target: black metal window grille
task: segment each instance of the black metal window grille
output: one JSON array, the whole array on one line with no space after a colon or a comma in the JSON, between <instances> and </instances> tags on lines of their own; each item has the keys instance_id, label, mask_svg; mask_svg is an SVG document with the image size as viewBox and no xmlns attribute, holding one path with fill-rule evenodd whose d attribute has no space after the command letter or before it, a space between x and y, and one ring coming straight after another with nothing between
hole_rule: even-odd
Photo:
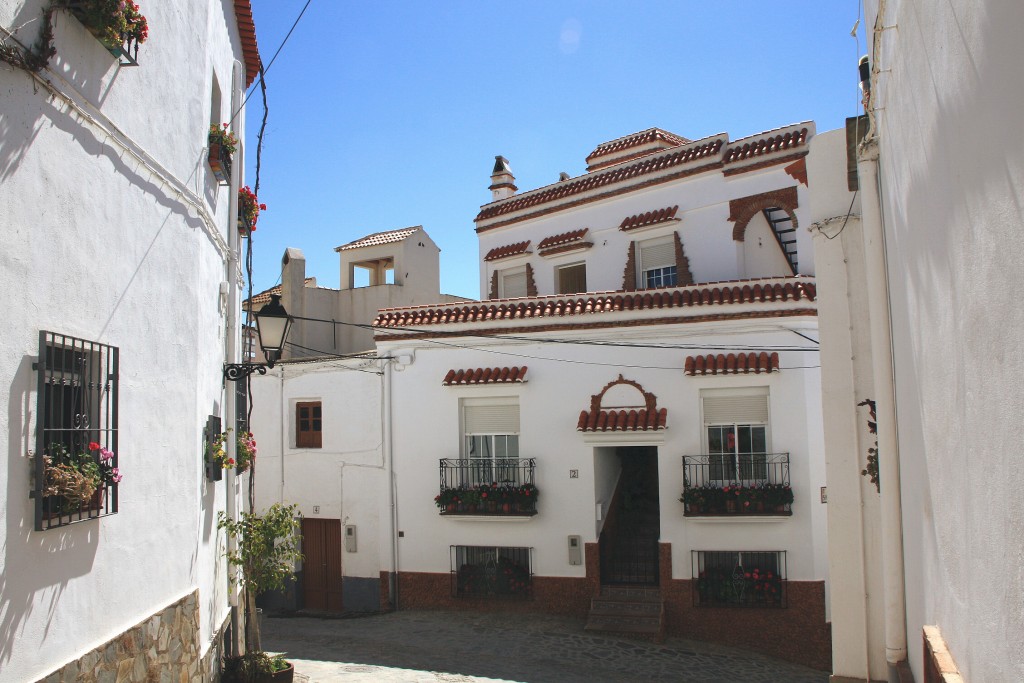
<instances>
[{"instance_id":1,"label":"black metal window grille","mask_svg":"<svg viewBox=\"0 0 1024 683\"><path fill-rule=\"evenodd\" d=\"M532 594L532 548L523 547L459 546L450 546L452 595L456 597L477 597L507 599L529 599Z\"/></svg>"},{"instance_id":2,"label":"black metal window grille","mask_svg":"<svg viewBox=\"0 0 1024 683\"><path fill-rule=\"evenodd\" d=\"M489 460L467 459L441 459L440 464L440 483L442 490L448 488L472 487L484 484L495 484L499 486L521 486L525 484L534 484L536 462L534 458L523 459L515 458L498 458Z\"/></svg>"},{"instance_id":3,"label":"black metal window grille","mask_svg":"<svg viewBox=\"0 0 1024 683\"><path fill-rule=\"evenodd\" d=\"M691 551L693 576L692 587L693 605L700 607L758 607L781 608L787 607L786 551Z\"/></svg>"},{"instance_id":4,"label":"black metal window grille","mask_svg":"<svg viewBox=\"0 0 1024 683\"><path fill-rule=\"evenodd\" d=\"M115 347L42 330L39 336L39 359L35 366L37 373L37 431L32 496L35 500L35 529L43 530L116 513L118 509L117 469L118 465L118 394L119 350Z\"/></svg>"},{"instance_id":5,"label":"black metal window grille","mask_svg":"<svg viewBox=\"0 0 1024 683\"><path fill-rule=\"evenodd\" d=\"M727 456L737 465L731 471L732 477L723 477L722 455L713 453L704 455L687 455L682 458L684 480L683 500L686 504L686 516L714 514L792 514L792 492L790 480L790 453L750 453Z\"/></svg>"},{"instance_id":6,"label":"black metal window grille","mask_svg":"<svg viewBox=\"0 0 1024 683\"><path fill-rule=\"evenodd\" d=\"M440 491L437 502L441 514L488 514L530 516L535 515L538 490L535 485L536 459L498 458L489 460L475 459L440 459Z\"/></svg>"}]
</instances>

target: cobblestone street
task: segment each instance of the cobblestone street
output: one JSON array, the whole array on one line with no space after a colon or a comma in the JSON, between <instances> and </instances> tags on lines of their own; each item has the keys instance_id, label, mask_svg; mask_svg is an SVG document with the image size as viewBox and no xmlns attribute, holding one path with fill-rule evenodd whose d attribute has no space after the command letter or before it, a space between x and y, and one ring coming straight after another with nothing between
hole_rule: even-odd
<instances>
[{"instance_id":1,"label":"cobblestone street","mask_svg":"<svg viewBox=\"0 0 1024 683\"><path fill-rule=\"evenodd\" d=\"M267 651L284 652L296 667L296 681L363 683L413 683L503 681L526 683L611 683L669 681L687 683L736 682L770 683L827 683L829 674L741 650L672 637L659 644L585 633L582 620L538 615L427 611L402 611L383 615L338 619L274 617L263 620L263 646Z\"/></svg>"}]
</instances>

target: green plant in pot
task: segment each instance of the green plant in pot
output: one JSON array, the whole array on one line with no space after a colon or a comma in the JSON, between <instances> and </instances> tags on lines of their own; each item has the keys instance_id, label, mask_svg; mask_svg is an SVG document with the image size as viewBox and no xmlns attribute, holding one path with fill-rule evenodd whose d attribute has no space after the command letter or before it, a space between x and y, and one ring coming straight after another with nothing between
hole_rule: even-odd
<instances>
[{"instance_id":1,"label":"green plant in pot","mask_svg":"<svg viewBox=\"0 0 1024 683\"><path fill-rule=\"evenodd\" d=\"M294 578L295 563L303 557L298 550L301 539L296 505L273 504L264 514L244 512L237 521L221 515L217 526L237 542L236 550L226 552L229 564L240 570L240 576L232 575L232 580L240 582L245 592L245 630L248 653L237 657L225 658L222 680L228 683L233 682L262 683L266 681L291 681L294 670L282 657L271 657L261 650L258 623L255 617L255 595L271 590L283 590L287 581Z\"/></svg>"}]
</instances>

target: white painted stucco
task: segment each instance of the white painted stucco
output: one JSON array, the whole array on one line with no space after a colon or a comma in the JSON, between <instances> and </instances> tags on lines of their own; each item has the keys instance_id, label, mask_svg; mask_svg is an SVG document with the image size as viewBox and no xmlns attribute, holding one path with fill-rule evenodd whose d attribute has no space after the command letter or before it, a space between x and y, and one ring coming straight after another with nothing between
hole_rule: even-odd
<instances>
[{"instance_id":1,"label":"white painted stucco","mask_svg":"<svg viewBox=\"0 0 1024 683\"><path fill-rule=\"evenodd\" d=\"M1020 341L1024 318L1016 293L1024 259L1024 244L1020 237L1024 156L1017 133L1024 92L1018 69L1022 52L1019 29L1024 23L1024 8L1017 3L955 1L926 9L901 0L865 1L872 65L872 104L878 143L879 184L889 281L904 551L903 566L909 660L918 681L922 675L920 644L923 625L937 625L966 681L1024 680L1024 663L1015 644L1024 634L1024 595L1019 568L1024 562L1024 508L1018 487L1019 448L1013 428L1024 408L1020 378L1024 369Z\"/></svg>"},{"instance_id":2,"label":"white painted stucco","mask_svg":"<svg viewBox=\"0 0 1024 683\"><path fill-rule=\"evenodd\" d=\"M5 505L0 507L0 681L36 680L115 636L198 588L202 651L228 616L227 581L216 517L225 507L226 485L204 480L202 430L208 414L223 415L226 314L220 287L228 278L228 188L215 185L204 158L210 112L211 80L215 73L223 95L215 120L228 120L233 63L243 57L231 2L189 0L184 3L143 3L152 33L139 51L139 68L124 68L69 14L58 10L54 20L56 56L36 81L25 72L0 63L0 180L1 284L9 296L8 319L0 339L0 381L7 397L0 428L8 437L0 468ZM35 449L36 376L31 365L38 358L39 330L52 330L120 348L119 511L116 515L41 532L34 531L28 451ZM0 6L0 26L28 45L34 41L45 2L31 0Z\"/></svg>"}]
</instances>

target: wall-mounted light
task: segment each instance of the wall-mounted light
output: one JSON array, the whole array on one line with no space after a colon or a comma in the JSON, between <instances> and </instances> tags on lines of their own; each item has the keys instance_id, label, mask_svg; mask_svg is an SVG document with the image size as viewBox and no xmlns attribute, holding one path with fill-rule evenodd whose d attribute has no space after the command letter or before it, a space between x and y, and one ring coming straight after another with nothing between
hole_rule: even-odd
<instances>
[{"instance_id":1,"label":"wall-mounted light","mask_svg":"<svg viewBox=\"0 0 1024 683\"><path fill-rule=\"evenodd\" d=\"M270 302L263 306L255 315L257 331L260 346L268 363L254 363L224 364L224 376L226 380L235 381L248 377L254 372L265 375L268 368L272 368L280 356L293 320L281 304L279 295L270 295Z\"/></svg>"}]
</instances>

